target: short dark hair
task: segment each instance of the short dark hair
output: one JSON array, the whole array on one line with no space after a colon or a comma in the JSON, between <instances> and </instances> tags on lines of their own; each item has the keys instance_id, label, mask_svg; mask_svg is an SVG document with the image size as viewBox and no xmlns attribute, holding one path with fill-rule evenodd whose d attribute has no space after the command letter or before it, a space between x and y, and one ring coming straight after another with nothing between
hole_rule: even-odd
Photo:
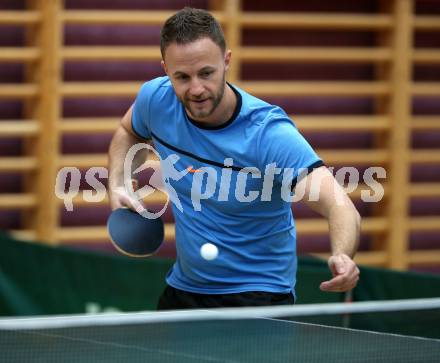
<instances>
[{"instance_id":1,"label":"short dark hair","mask_svg":"<svg viewBox=\"0 0 440 363\"><path fill-rule=\"evenodd\" d=\"M205 37L209 38L220 47L223 53L226 48L224 36L221 26L213 16L208 12L204 10L189 7L185 7L166 20L161 30L160 47L162 58L164 58L166 48L172 43L175 42L178 44L187 44Z\"/></svg>"}]
</instances>

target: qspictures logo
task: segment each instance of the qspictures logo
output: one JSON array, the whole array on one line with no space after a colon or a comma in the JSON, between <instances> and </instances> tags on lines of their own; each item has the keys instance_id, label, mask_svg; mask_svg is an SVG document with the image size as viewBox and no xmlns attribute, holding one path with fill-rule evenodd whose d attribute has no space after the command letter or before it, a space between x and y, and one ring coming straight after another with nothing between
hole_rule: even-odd
<instances>
[{"instance_id":1,"label":"qspictures logo","mask_svg":"<svg viewBox=\"0 0 440 363\"><path fill-rule=\"evenodd\" d=\"M184 178L191 178L190 196L192 207L195 211L202 211L202 201L215 198L220 202L235 201L242 203L250 203L259 199L263 202L271 202L275 196L289 203L297 202L305 198L311 201L318 201L322 180L312 174L309 193L306 197L306 183L298 183L292 193L292 185L310 172L306 169L280 168L275 163L267 164L263 170L256 167L249 166L238 169L232 167L235 161L231 158L224 158L223 167L206 166L195 168L192 164L182 168L177 168L177 163L182 159L176 154L170 154L164 159L150 144L139 143L132 146L127 153L124 162L124 185L125 191L135 203L134 207L146 218L159 218L166 210L170 202L181 212L184 212L180 198L172 184L178 182ZM73 199L82 193L82 197L86 202L95 203L105 199L107 193L106 186L99 180L108 178L108 170L103 167L92 167L85 172L85 180L91 189L80 191L80 185L83 175L77 167L65 167L60 170L56 178L55 193L57 197L63 200L67 211L73 211ZM366 188L361 191L361 200L368 203L379 202L384 197L384 189L378 179L386 179L386 170L381 167L368 167L361 176L358 169L354 167L341 167L336 172L332 166L329 170L346 193L351 193L359 187L361 182ZM150 166L144 164L133 170L133 163L137 154L142 150L146 150L156 156L160 163L160 169L156 167L147 184L136 191L131 179ZM166 202L159 211L153 212L139 207L142 200L157 190L164 192L167 196ZM261 181L259 190L253 190L249 183L253 178ZM275 188L275 179L282 182ZM336 203L343 203L342 198L338 198ZM232 178L232 173L236 171L236 177Z\"/></svg>"}]
</instances>

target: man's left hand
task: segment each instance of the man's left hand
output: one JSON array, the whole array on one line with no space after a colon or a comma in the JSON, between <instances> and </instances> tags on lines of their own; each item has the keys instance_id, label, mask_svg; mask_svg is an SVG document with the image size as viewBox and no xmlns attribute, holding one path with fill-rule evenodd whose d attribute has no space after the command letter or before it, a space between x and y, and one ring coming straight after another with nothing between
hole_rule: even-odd
<instances>
[{"instance_id":1,"label":"man's left hand","mask_svg":"<svg viewBox=\"0 0 440 363\"><path fill-rule=\"evenodd\" d=\"M328 263L330 269L332 273L333 277L332 279L321 283L320 288L322 291L333 292L345 292L353 289L356 285L359 279L359 274L360 272L354 261L346 254L336 254L338 255L333 255L329 258Z\"/></svg>"}]
</instances>

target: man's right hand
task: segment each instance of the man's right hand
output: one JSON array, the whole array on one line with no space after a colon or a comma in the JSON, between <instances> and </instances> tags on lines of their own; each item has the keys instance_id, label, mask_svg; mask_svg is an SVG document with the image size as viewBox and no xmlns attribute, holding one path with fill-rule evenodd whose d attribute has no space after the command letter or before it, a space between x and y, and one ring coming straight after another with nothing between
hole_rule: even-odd
<instances>
[{"instance_id":1,"label":"man's right hand","mask_svg":"<svg viewBox=\"0 0 440 363\"><path fill-rule=\"evenodd\" d=\"M110 189L110 205L112 210L120 208L128 208L133 210L140 214L146 209L146 208L143 202L136 194L136 190L138 189L138 185L136 180L132 180L132 185L133 191L132 193L125 188L125 186L121 186L115 187Z\"/></svg>"}]
</instances>

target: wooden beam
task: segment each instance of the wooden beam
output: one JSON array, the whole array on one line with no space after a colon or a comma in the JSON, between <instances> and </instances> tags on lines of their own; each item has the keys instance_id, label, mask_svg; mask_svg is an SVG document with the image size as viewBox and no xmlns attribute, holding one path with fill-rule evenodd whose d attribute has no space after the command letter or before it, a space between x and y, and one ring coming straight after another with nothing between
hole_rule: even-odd
<instances>
[{"instance_id":1,"label":"wooden beam","mask_svg":"<svg viewBox=\"0 0 440 363\"><path fill-rule=\"evenodd\" d=\"M419 197L430 196L435 196L440 195L440 185L434 189L434 186L431 188L427 186L425 190L422 186L412 191L411 190L412 195ZM73 198L72 203L77 206L92 205L108 205L109 201L107 196L101 201L92 203L87 201L83 199L83 195L79 193L79 195ZM167 202L166 195L161 192L157 192L143 199L146 204L163 204ZM349 193L350 197L354 199L361 199L361 191L368 191L372 189L366 184L360 184L355 190ZM383 185L385 191L384 198L386 198L388 193L387 186ZM59 203L62 204L63 200L59 199ZM378 222L373 222L377 225ZM430 184L428 183L421 183L424 184Z\"/></svg>"},{"instance_id":2,"label":"wooden beam","mask_svg":"<svg viewBox=\"0 0 440 363\"><path fill-rule=\"evenodd\" d=\"M99 202L94 202L92 203L87 201L83 199L83 195L82 193L75 197L74 197L72 201L73 205L77 206L104 205L108 205L109 203L109 199L107 194L105 198L105 199ZM147 206L149 205L162 204L162 205L166 203L167 199L165 194L161 192L156 192L143 199ZM59 199L59 204L63 204L65 202L61 199Z\"/></svg>"},{"instance_id":3,"label":"wooden beam","mask_svg":"<svg viewBox=\"0 0 440 363\"><path fill-rule=\"evenodd\" d=\"M437 250L421 250L415 251L413 250L408 253L408 259L410 264L425 265L438 265L440 260L440 249L435 249Z\"/></svg>"},{"instance_id":4,"label":"wooden beam","mask_svg":"<svg viewBox=\"0 0 440 363\"><path fill-rule=\"evenodd\" d=\"M1 47L0 62L15 62L13 63L21 62L26 62L35 61L40 58L41 54L38 48L34 47Z\"/></svg>"},{"instance_id":5,"label":"wooden beam","mask_svg":"<svg viewBox=\"0 0 440 363\"><path fill-rule=\"evenodd\" d=\"M361 251L356 254L355 259L356 263L360 265L379 266L386 266L388 256L387 255L384 251Z\"/></svg>"},{"instance_id":6,"label":"wooden beam","mask_svg":"<svg viewBox=\"0 0 440 363\"><path fill-rule=\"evenodd\" d=\"M79 226L75 227L59 227L56 232L56 237L57 243L62 243L74 241L85 240L91 241L100 240L109 240L109 237L107 229L105 226Z\"/></svg>"},{"instance_id":7,"label":"wooden beam","mask_svg":"<svg viewBox=\"0 0 440 363\"><path fill-rule=\"evenodd\" d=\"M239 21L242 17L241 6L241 0L225 0L224 9L224 14L226 22L224 25L226 26L226 38L227 46L232 52L232 56L229 69L227 75L229 82L233 83L235 84L241 77L240 59L238 56L236 57L233 55L239 55L240 51L241 41L241 29Z\"/></svg>"},{"instance_id":8,"label":"wooden beam","mask_svg":"<svg viewBox=\"0 0 440 363\"><path fill-rule=\"evenodd\" d=\"M312 13L284 12L244 12L240 20L242 28L284 28L321 29L329 30L333 29L372 30L378 30L389 29L392 25L392 18L387 15L371 15L349 14Z\"/></svg>"},{"instance_id":9,"label":"wooden beam","mask_svg":"<svg viewBox=\"0 0 440 363\"><path fill-rule=\"evenodd\" d=\"M299 235L309 235L324 234L328 233L328 224L326 220L319 218L320 219L311 218L313 219L305 218L297 219L296 223L297 229ZM362 231L365 233L369 233L373 234L382 233L387 230L387 222L386 218L380 217L367 217L362 219Z\"/></svg>"},{"instance_id":10,"label":"wooden beam","mask_svg":"<svg viewBox=\"0 0 440 363\"><path fill-rule=\"evenodd\" d=\"M440 96L440 82L414 82L412 86L412 94L415 96Z\"/></svg>"},{"instance_id":11,"label":"wooden beam","mask_svg":"<svg viewBox=\"0 0 440 363\"><path fill-rule=\"evenodd\" d=\"M412 163L421 164L436 164L440 163L440 150L436 149L417 149L412 151L410 155L410 159Z\"/></svg>"},{"instance_id":12,"label":"wooden beam","mask_svg":"<svg viewBox=\"0 0 440 363\"><path fill-rule=\"evenodd\" d=\"M391 49L384 47L373 48L361 47L285 47L271 47L267 46L255 47L247 46L239 49L238 56L241 60L249 63L262 62L284 63L287 62L314 62L318 63L327 62L347 62L356 63L379 62L389 61L391 57Z\"/></svg>"},{"instance_id":13,"label":"wooden beam","mask_svg":"<svg viewBox=\"0 0 440 363\"><path fill-rule=\"evenodd\" d=\"M391 53L389 49L385 48L335 48L283 47L241 47L234 53L236 58L242 61L253 62L269 61L274 62L312 61L319 62L354 62L358 63L388 61ZM112 47L100 46L95 47L83 46L69 46L62 49L62 57L66 60L161 60L160 52L158 46L153 46L137 47L133 46L121 47L116 46ZM423 58L424 54L418 56Z\"/></svg>"},{"instance_id":14,"label":"wooden beam","mask_svg":"<svg viewBox=\"0 0 440 363\"><path fill-rule=\"evenodd\" d=\"M407 253L409 240L409 234L407 229L409 209L410 147L411 94L410 87L412 77L411 70L412 35L413 31L412 26L413 2L406 0L395 0L392 5L392 12L394 19L394 25L392 36L393 57L391 75L392 92L391 97L390 110L393 120L389 138L390 159L388 184L392 194L389 199L387 214L389 219L389 232L387 250L389 262L388 267L396 269L408 269Z\"/></svg>"},{"instance_id":15,"label":"wooden beam","mask_svg":"<svg viewBox=\"0 0 440 363\"><path fill-rule=\"evenodd\" d=\"M425 216L421 217L410 217L409 222L408 226L411 231L440 231L440 216Z\"/></svg>"},{"instance_id":16,"label":"wooden beam","mask_svg":"<svg viewBox=\"0 0 440 363\"><path fill-rule=\"evenodd\" d=\"M414 18L413 22L415 30L420 31L431 31L440 30L440 16L419 16L419 15Z\"/></svg>"},{"instance_id":17,"label":"wooden beam","mask_svg":"<svg viewBox=\"0 0 440 363\"><path fill-rule=\"evenodd\" d=\"M387 95L390 89L388 82L340 82L318 81L307 82L295 81L248 81L244 82L237 82L236 84L250 93L259 96L307 96L314 95L318 96L322 95L335 96L366 96ZM87 88L83 82L66 82L61 87L61 94L67 97L81 97L120 96L135 97L141 86L141 82L87 82Z\"/></svg>"},{"instance_id":18,"label":"wooden beam","mask_svg":"<svg viewBox=\"0 0 440 363\"><path fill-rule=\"evenodd\" d=\"M38 161L36 157L0 157L0 171L5 172L18 172L31 171L36 170L37 166L39 165Z\"/></svg>"},{"instance_id":19,"label":"wooden beam","mask_svg":"<svg viewBox=\"0 0 440 363\"><path fill-rule=\"evenodd\" d=\"M339 165L346 164L351 165L366 164L383 165L389 161L389 156L387 150L377 150L373 149L369 150L352 149L334 150L328 150L320 149L316 151L328 165ZM107 154L67 154L59 157L59 167L71 166L75 166L79 168L85 168L93 166L107 166Z\"/></svg>"},{"instance_id":20,"label":"wooden beam","mask_svg":"<svg viewBox=\"0 0 440 363\"><path fill-rule=\"evenodd\" d=\"M36 108L36 115L40 125L41 132L35 147L35 152L42 167L38 169L35 189L40 207L38 208L33 221L36 229L38 239L50 243L56 243L55 234L58 223L59 211L57 199L53 189L57 174L57 165L59 145L59 137L57 127L61 113L61 103L59 89L59 85L62 74L60 51L63 40L63 27L60 17L63 0L39 0L35 3L42 15L42 23L36 35L36 44L44 55L38 69L36 69L36 78L39 82L39 101Z\"/></svg>"},{"instance_id":21,"label":"wooden beam","mask_svg":"<svg viewBox=\"0 0 440 363\"><path fill-rule=\"evenodd\" d=\"M80 226L78 227L60 227L57 232L57 240L64 242L83 239L86 240L108 239L108 233L105 226ZM302 219L297 222L298 228L298 233L303 235L310 234L314 234L327 233L328 229L326 220L306 220ZM386 221L375 218L369 219L367 217L363 223L363 231L366 233L381 233L386 227ZM175 231L174 224L165 224L165 239L175 239Z\"/></svg>"},{"instance_id":22,"label":"wooden beam","mask_svg":"<svg viewBox=\"0 0 440 363\"><path fill-rule=\"evenodd\" d=\"M60 87L61 94L66 97L94 97L121 96L134 97L139 91L142 84L141 82L86 82L88 83L80 82L70 82L66 83L63 83Z\"/></svg>"},{"instance_id":23,"label":"wooden beam","mask_svg":"<svg viewBox=\"0 0 440 363\"><path fill-rule=\"evenodd\" d=\"M162 25L171 16L176 12L174 11L159 11L151 10L147 11L131 10L108 10L104 11L96 10L64 10L61 17L65 24L94 24L98 25L111 24L125 24L129 25L133 24L148 25ZM214 12L210 13L220 22L224 22L224 16L222 12Z\"/></svg>"},{"instance_id":24,"label":"wooden beam","mask_svg":"<svg viewBox=\"0 0 440 363\"><path fill-rule=\"evenodd\" d=\"M351 82L341 81L342 82L326 81L245 81L237 83L237 85L253 95L260 96L320 96L324 95L329 96L349 96L353 97L360 96L370 96L387 95L390 90L389 83L380 81L370 82L359 82L355 81Z\"/></svg>"},{"instance_id":25,"label":"wooden beam","mask_svg":"<svg viewBox=\"0 0 440 363\"><path fill-rule=\"evenodd\" d=\"M56 235L58 243L64 243L74 241L78 241L83 240L88 241L105 240L109 240L108 232L106 226L80 226L76 227L60 227L57 231ZM175 232L174 225L166 223L164 227L166 240L173 240L175 237Z\"/></svg>"},{"instance_id":26,"label":"wooden beam","mask_svg":"<svg viewBox=\"0 0 440 363\"><path fill-rule=\"evenodd\" d=\"M139 60L146 61L150 60L159 61L161 60L161 54L158 46L79 46L70 46L62 48L61 55L64 60L70 61L85 60L102 61L125 60Z\"/></svg>"},{"instance_id":27,"label":"wooden beam","mask_svg":"<svg viewBox=\"0 0 440 363\"><path fill-rule=\"evenodd\" d=\"M58 163L58 167L68 167L68 166L80 168L99 167L101 166L106 167L108 163L108 158L107 154L66 154L59 157Z\"/></svg>"},{"instance_id":28,"label":"wooden beam","mask_svg":"<svg viewBox=\"0 0 440 363\"><path fill-rule=\"evenodd\" d=\"M2 10L0 13L0 25L22 25L35 24L41 22L41 15L39 11L30 11L26 10L14 11L6 11Z\"/></svg>"},{"instance_id":29,"label":"wooden beam","mask_svg":"<svg viewBox=\"0 0 440 363\"><path fill-rule=\"evenodd\" d=\"M95 166L97 167L100 166L106 167L108 160L108 155L105 153L100 153L92 154L65 154L60 156L58 160L58 168L70 166L80 168L87 168ZM153 153L148 154L148 159L145 164L150 167L154 167L155 163L157 163L158 159Z\"/></svg>"},{"instance_id":30,"label":"wooden beam","mask_svg":"<svg viewBox=\"0 0 440 363\"><path fill-rule=\"evenodd\" d=\"M440 118L439 114L434 116L413 116L412 118L412 122L411 126L413 130L440 130Z\"/></svg>"},{"instance_id":31,"label":"wooden beam","mask_svg":"<svg viewBox=\"0 0 440 363\"><path fill-rule=\"evenodd\" d=\"M358 186L355 190L351 192L346 191L352 199L361 199L362 197L362 192L372 192L372 188L366 184L360 182ZM379 181L384 189L384 193L383 198L388 198L389 189L388 189L387 185L380 180ZM360 178L362 178L362 175L360 175Z\"/></svg>"},{"instance_id":32,"label":"wooden beam","mask_svg":"<svg viewBox=\"0 0 440 363\"><path fill-rule=\"evenodd\" d=\"M8 120L4 121L0 121L0 138L19 136L19 137L32 136L36 136L39 132L39 124L34 120Z\"/></svg>"},{"instance_id":33,"label":"wooden beam","mask_svg":"<svg viewBox=\"0 0 440 363\"><path fill-rule=\"evenodd\" d=\"M32 208L37 206L37 199L35 195L30 193L22 193L18 194L6 193L0 193L0 209L17 209Z\"/></svg>"},{"instance_id":34,"label":"wooden beam","mask_svg":"<svg viewBox=\"0 0 440 363\"><path fill-rule=\"evenodd\" d=\"M38 87L34 84L0 84L0 99L29 98L34 97L38 95Z\"/></svg>"},{"instance_id":35,"label":"wooden beam","mask_svg":"<svg viewBox=\"0 0 440 363\"><path fill-rule=\"evenodd\" d=\"M303 131L343 132L364 131L387 131L390 127L390 121L389 116L375 115L362 116L356 115L315 116L307 115L290 115L299 129Z\"/></svg>"},{"instance_id":36,"label":"wooden beam","mask_svg":"<svg viewBox=\"0 0 440 363\"><path fill-rule=\"evenodd\" d=\"M425 198L440 197L440 182L424 182L420 183L414 183L410 185L410 189L409 193L411 197L419 197Z\"/></svg>"},{"instance_id":37,"label":"wooden beam","mask_svg":"<svg viewBox=\"0 0 440 363\"><path fill-rule=\"evenodd\" d=\"M385 252L381 251L360 251L355 255L355 260L358 265L381 266L385 266L387 261L387 256ZM326 261L330 257L330 253L312 253L311 255L322 259Z\"/></svg>"},{"instance_id":38,"label":"wooden beam","mask_svg":"<svg viewBox=\"0 0 440 363\"><path fill-rule=\"evenodd\" d=\"M382 165L388 162L390 158L387 150L375 149L367 149L369 150L353 149L331 150L325 149L318 149L317 152L319 156L323 159L326 164L330 166L339 165L351 166L360 164L373 165Z\"/></svg>"},{"instance_id":39,"label":"wooden beam","mask_svg":"<svg viewBox=\"0 0 440 363\"><path fill-rule=\"evenodd\" d=\"M19 240L33 242L37 240L37 236L35 231L33 230L11 230L9 231L8 231L13 237Z\"/></svg>"},{"instance_id":40,"label":"wooden beam","mask_svg":"<svg viewBox=\"0 0 440 363\"><path fill-rule=\"evenodd\" d=\"M85 134L107 132L114 132L117 128L120 122L121 118L104 118L66 118L62 120L59 124L58 130L64 134Z\"/></svg>"},{"instance_id":41,"label":"wooden beam","mask_svg":"<svg viewBox=\"0 0 440 363\"><path fill-rule=\"evenodd\" d=\"M208 8L210 12L213 11L221 11L224 7L224 1L222 0L208 0Z\"/></svg>"},{"instance_id":42,"label":"wooden beam","mask_svg":"<svg viewBox=\"0 0 440 363\"><path fill-rule=\"evenodd\" d=\"M440 50L434 49L419 49L414 51L413 56L413 61L417 64L435 64L440 63Z\"/></svg>"}]
</instances>

